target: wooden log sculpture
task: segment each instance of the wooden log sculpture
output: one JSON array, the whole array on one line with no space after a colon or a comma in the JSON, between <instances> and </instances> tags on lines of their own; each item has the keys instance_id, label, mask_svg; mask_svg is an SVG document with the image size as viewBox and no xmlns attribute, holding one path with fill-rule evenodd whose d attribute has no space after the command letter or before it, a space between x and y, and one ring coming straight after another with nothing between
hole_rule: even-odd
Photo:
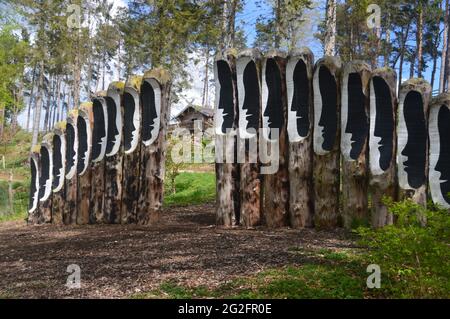
<instances>
[{"instance_id":1,"label":"wooden log sculpture","mask_svg":"<svg viewBox=\"0 0 450 319\"><path fill-rule=\"evenodd\" d=\"M340 181L340 145L339 141L340 133L340 129L339 125L340 121L340 75L341 63L339 58L330 56L326 56L315 63L313 82L314 100L314 131L313 146L315 155L314 158L314 172L313 176L315 204L315 225L319 228L334 228L338 226L339 222L339 203Z\"/></svg>"},{"instance_id":2,"label":"wooden log sculpture","mask_svg":"<svg viewBox=\"0 0 450 319\"><path fill-rule=\"evenodd\" d=\"M52 142L53 138L53 134L49 132L43 139L40 150L40 170L39 187L40 185L39 194L39 218L38 220L40 224L49 223L51 222L52 202L52 190L53 168Z\"/></svg>"},{"instance_id":3,"label":"wooden log sculpture","mask_svg":"<svg viewBox=\"0 0 450 319\"><path fill-rule=\"evenodd\" d=\"M450 142L450 93L444 93L433 99L430 107L429 130L430 145L429 168L429 184L431 196L434 203L446 209L450 209Z\"/></svg>"},{"instance_id":4,"label":"wooden log sculpture","mask_svg":"<svg viewBox=\"0 0 450 319\"><path fill-rule=\"evenodd\" d=\"M142 77L132 76L125 86L123 100L123 121L124 147L123 182L122 206L121 209L121 222L124 224L130 224L137 223L137 207L139 196L140 162L140 151L141 145L140 141L141 119L140 90L142 83Z\"/></svg>"},{"instance_id":5,"label":"wooden log sculpture","mask_svg":"<svg viewBox=\"0 0 450 319\"><path fill-rule=\"evenodd\" d=\"M230 227L240 222L240 167L236 160L235 154L237 146L238 108L236 65L236 55L233 49L218 53L215 60L214 69L216 94L215 103L215 133L216 137L215 144L217 157L215 166L216 174L216 223L221 226ZM233 163L227 162L226 154L233 155ZM242 220L244 226L252 226L250 221Z\"/></svg>"},{"instance_id":6,"label":"wooden log sculpture","mask_svg":"<svg viewBox=\"0 0 450 319\"><path fill-rule=\"evenodd\" d=\"M107 144L108 122L107 103L104 97L106 96L106 92L99 92L93 100L92 109L93 124L92 131L92 147L91 182L91 187L90 208L89 215L91 224L102 223L104 219L104 204L105 182L105 159Z\"/></svg>"},{"instance_id":7,"label":"wooden log sculpture","mask_svg":"<svg viewBox=\"0 0 450 319\"><path fill-rule=\"evenodd\" d=\"M64 208L63 221L65 225L76 224L77 220L77 204L78 182L77 174L78 152L78 135L77 130L78 110L72 110L67 118L66 133L66 153L65 157L66 165L66 192L65 196L66 200Z\"/></svg>"},{"instance_id":8,"label":"wooden log sculpture","mask_svg":"<svg viewBox=\"0 0 450 319\"><path fill-rule=\"evenodd\" d=\"M348 229L355 228L362 225L368 225L369 221L368 206L368 147L369 125L369 83L371 75L371 68L367 63L360 61L353 61L346 64L344 68L342 77L341 100L341 142L342 164L342 217L344 227Z\"/></svg>"},{"instance_id":9,"label":"wooden log sculpture","mask_svg":"<svg viewBox=\"0 0 450 319\"><path fill-rule=\"evenodd\" d=\"M238 55L236 65L238 96L238 113L239 119L238 126L238 155L244 158L239 159L240 167L240 188L241 194L240 203L241 207L240 212L240 220L242 225L246 227L253 227L261 224L261 185L260 166L258 156L258 131L260 127L261 105L261 63L262 55L257 49L250 49L242 52ZM234 224L234 221L228 222Z\"/></svg>"},{"instance_id":10,"label":"wooden log sculpture","mask_svg":"<svg viewBox=\"0 0 450 319\"><path fill-rule=\"evenodd\" d=\"M398 147L397 154L398 175L400 192L400 198L404 199L408 198L421 205L426 206L427 196L428 156L428 136L427 132L428 120L428 109L431 92L431 87L424 79L411 79L402 84L399 95L399 116L397 134Z\"/></svg>"},{"instance_id":11,"label":"wooden log sculpture","mask_svg":"<svg viewBox=\"0 0 450 319\"><path fill-rule=\"evenodd\" d=\"M77 126L78 142L78 157L77 166L78 182L77 205L78 209L77 220L77 225L84 225L89 223L91 219L90 217L91 193L91 173L90 164L92 148L92 126L93 118L92 103L88 102L81 105L78 114Z\"/></svg>"},{"instance_id":12,"label":"wooden log sculpture","mask_svg":"<svg viewBox=\"0 0 450 319\"><path fill-rule=\"evenodd\" d=\"M27 223L30 225L34 225L38 223L39 201L39 184L40 152L40 144L39 146L33 147L31 151L30 158L31 179L30 186L29 208L28 213Z\"/></svg>"},{"instance_id":13,"label":"wooden log sculpture","mask_svg":"<svg viewBox=\"0 0 450 319\"><path fill-rule=\"evenodd\" d=\"M397 198L396 175L396 163L395 158L397 142L396 138L397 104L396 90L397 78L395 71L389 68L382 68L373 71L370 83L370 125L369 148L370 177L371 211L371 223L373 227L377 228L392 224L393 222L393 216L383 202L383 197L389 197L394 200Z\"/></svg>"},{"instance_id":14,"label":"wooden log sculpture","mask_svg":"<svg viewBox=\"0 0 450 319\"><path fill-rule=\"evenodd\" d=\"M52 189L53 193L52 198L52 223L59 225L63 224L63 220L65 201L65 171L66 163L65 159L66 149L66 137L65 139L66 122L60 122L55 125L53 140L53 178Z\"/></svg>"},{"instance_id":15,"label":"wooden log sculpture","mask_svg":"<svg viewBox=\"0 0 450 319\"><path fill-rule=\"evenodd\" d=\"M263 189L264 195L264 214L266 225L271 228L276 228L288 226L289 197L288 160L287 129L287 107L286 84L286 57L284 53L277 51L270 51L264 56L262 71L262 135L261 147L267 147L268 153L264 152L262 154L267 154L278 151L278 170L274 173L264 175ZM268 165L272 165L275 163L263 163Z\"/></svg>"},{"instance_id":16,"label":"wooden log sculpture","mask_svg":"<svg viewBox=\"0 0 450 319\"><path fill-rule=\"evenodd\" d=\"M142 124L141 138L142 142L141 148L139 196L137 211L137 223L141 225L155 224L159 221L162 209L164 190L166 148L166 134L169 115L169 109L171 85L171 81L169 73L163 69L156 69L145 72L141 86L141 96Z\"/></svg>"},{"instance_id":17,"label":"wooden log sculpture","mask_svg":"<svg viewBox=\"0 0 450 319\"><path fill-rule=\"evenodd\" d=\"M297 49L290 52L286 69L286 80L288 103L288 118L287 129L289 140L289 179L290 185L289 218L291 227L295 228L314 227L313 215L314 217L313 186L312 182L313 172L313 158L312 143L313 127L312 82L314 57L312 52L307 48Z\"/></svg>"},{"instance_id":18,"label":"wooden log sculpture","mask_svg":"<svg viewBox=\"0 0 450 319\"><path fill-rule=\"evenodd\" d=\"M104 206L103 212L97 212L97 222L101 222L115 224L121 224L122 189L123 159L123 125L122 102L123 93L125 85L123 82L112 82L109 86L105 100L107 104L107 112L108 120L106 157L105 170L105 183Z\"/></svg>"}]
</instances>

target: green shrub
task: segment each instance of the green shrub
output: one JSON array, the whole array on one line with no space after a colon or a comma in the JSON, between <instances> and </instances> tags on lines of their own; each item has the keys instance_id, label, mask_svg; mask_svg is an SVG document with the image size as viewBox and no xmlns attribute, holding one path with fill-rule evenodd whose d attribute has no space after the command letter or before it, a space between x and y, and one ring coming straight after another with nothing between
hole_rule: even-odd
<instances>
[{"instance_id":1,"label":"green shrub","mask_svg":"<svg viewBox=\"0 0 450 319\"><path fill-rule=\"evenodd\" d=\"M389 208L396 218L396 224L375 230L367 228L360 228L356 231L361 237L361 243L369 248L369 256L371 263L378 264L381 268L384 287L382 287L388 295L393 295L406 298L415 298L450 297L450 215L448 211L430 204L427 209L408 200L400 202L385 201ZM421 221L426 220L425 226Z\"/></svg>"}]
</instances>

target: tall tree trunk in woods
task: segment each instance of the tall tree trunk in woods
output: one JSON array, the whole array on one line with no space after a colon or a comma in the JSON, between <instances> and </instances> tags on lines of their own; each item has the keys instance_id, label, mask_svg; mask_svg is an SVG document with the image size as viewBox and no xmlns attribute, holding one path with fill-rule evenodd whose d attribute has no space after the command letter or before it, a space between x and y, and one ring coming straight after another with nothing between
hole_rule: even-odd
<instances>
[{"instance_id":1,"label":"tall tree trunk in woods","mask_svg":"<svg viewBox=\"0 0 450 319\"><path fill-rule=\"evenodd\" d=\"M391 21L390 14L387 19L387 24L385 32L385 36L384 61L384 67L388 67L391 53L391 38L390 19Z\"/></svg>"},{"instance_id":2,"label":"tall tree trunk in woods","mask_svg":"<svg viewBox=\"0 0 450 319\"><path fill-rule=\"evenodd\" d=\"M324 46L324 51L326 55L334 56L336 52L336 34L337 30L336 19L336 0L327 0L326 11L326 28Z\"/></svg>"},{"instance_id":3,"label":"tall tree trunk in woods","mask_svg":"<svg viewBox=\"0 0 450 319\"><path fill-rule=\"evenodd\" d=\"M32 77L30 94L28 106L27 117L26 127L26 131L29 132L30 127L30 123L31 111L34 98L35 80L37 65L37 63L35 63L33 68Z\"/></svg>"},{"instance_id":4,"label":"tall tree trunk in woods","mask_svg":"<svg viewBox=\"0 0 450 319\"><path fill-rule=\"evenodd\" d=\"M57 92L55 110L56 115L54 118L53 126L58 122L60 121L61 111L61 84L62 80L61 77L58 77Z\"/></svg>"},{"instance_id":5,"label":"tall tree trunk in woods","mask_svg":"<svg viewBox=\"0 0 450 319\"><path fill-rule=\"evenodd\" d=\"M210 50L209 45L206 49L206 53L205 74L204 85L202 95L202 106L203 108L207 106L209 98L208 94L209 92L209 64L210 54Z\"/></svg>"},{"instance_id":6,"label":"tall tree trunk in woods","mask_svg":"<svg viewBox=\"0 0 450 319\"><path fill-rule=\"evenodd\" d=\"M446 90L448 91L450 88L450 29L447 33L447 44L446 63L446 69L445 73L447 78L446 79ZM448 18L447 20L447 24L450 24L450 22ZM449 10L450 12L450 8L449 6ZM447 14L448 16L448 13Z\"/></svg>"},{"instance_id":7,"label":"tall tree trunk in woods","mask_svg":"<svg viewBox=\"0 0 450 319\"><path fill-rule=\"evenodd\" d=\"M0 141L4 140L3 139L4 130L5 114L5 110L6 106L4 102L2 101L0 101Z\"/></svg>"},{"instance_id":8,"label":"tall tree trunk in woods","mask_svg":"<svg viewBox=\"0 0 450 319\"><path fill-rule=\"evenodd\" d=\"M422 77L423 61L423 33L424 13L424 9L422 3L420 2L418 10L417 28L416 43L417 51L416 55L417 59L417 75L420 79Z\"/></svg>"},{"instance_id":9,"label":"tall tree trunk in woods","mask_svg":"<svg viewBox=\"0 0 450 319\"><path fill-rule=\"evenodd\" d=\"M411 24L412 23L409 23L406 28L406 31L404 27L403 29L402 27L401 49L400 47L399 73L398 92L399 92L401 87L403 75L403 67L406 49L406 44L408 37Z\"/></svg>"},{"instance_id":10,"label":"tall tree trunk in woods","mask_svg":"<svg viewBox=\"0 0 450 319\"><path fill-rule=\"evenodd\" d=\"M39 69L38 93L36 101L33 121L32 143L32 147L33 146L37 145L40 128L41 111L43 102L43 91L44 73L45 69L44 68L44 62L42 59L39 64L40 64Z\"/></svg>"},{"instance_id":11,"label":"tall tree trunk in woods","mask_svg":"<svg viewBox=\"0 0 450 319\"><path fill-rule=\"evenodd\" d=\"M14 214L14 200L13 181L13 172L14 171L10 170L8 182L8 202L10 216Z\"/></svg>"},{"instance_id":12,"label":"tall tree trunk in woods","mask_svg":"<svg viewBox=\"0 0 450 319\"><path fill-rule=\"evenodd\" d=\"M433 50L432 55L433 61L432 70L431 79L430 83L433 91L434 91L435 77L436 77L437 63L438 55L437 46L432 49ZM437 43L436 41L435 43Z\"/></svg>"},{"instance_id":13,"label":"tall tree trunk in woods","mask_svg":"<svg viewBox=\"0 0 450 319\"><path fill-rule=\"evenodd\" d=\"M447 59L449 45L448 36L450 32L449 31L449 9L450 11L449 4L450 0L444 0L445 4L444 19L443 44L443 46L441 58L441 64L439 84L439 92L442 93L445 91L446 85L446 76L447 72L446 71Z\"/></svg>"},{"instance_id":14,"label":"tall tree trunk in woods","mask_svg":"<svg viewBox=\"0 0 450 319\"><path fill-rule=\"evenodd\" d=\"M279 49L281 45L281 39L282 21L282 17L281 13L282 7L281 9L282 4L282 0L276 0L275 17L275 27L274 44L274 48Z\"/></svg>"}]
</instances>

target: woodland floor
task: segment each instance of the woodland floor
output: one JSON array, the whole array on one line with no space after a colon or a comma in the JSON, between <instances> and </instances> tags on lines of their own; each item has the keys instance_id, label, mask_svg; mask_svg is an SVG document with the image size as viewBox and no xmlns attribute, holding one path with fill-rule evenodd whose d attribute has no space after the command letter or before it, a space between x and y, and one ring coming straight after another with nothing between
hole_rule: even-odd
<instances>
[{"instance_id":1,"label":"woodland floor","mask_svg":"<svg viewBox=\"0 0 450 319\"><path fill-rule=\"evenodd\" d=\"M295 230L285 229L273 231L264 229L254 230L234 229L230 230L218 229L214 225L214 207L210 204L196 206L166 208L161 226L155 227L109 225L58 227L50 225L30 227L23 222L10 222L0 223L0 298L125 298L157 289L163 282L172 281L188 287L201 286L213 289L233 279L254 274L268 269L290 265L295 266L307 263L310 257L294 252L299 249L345 249L355 247L342 230L331 232L320 232L313 230ZM68 274L66 270L69 264L78 264L81 268L82 289L67 289L65 285Z\"/></svg>"}]
</instances>

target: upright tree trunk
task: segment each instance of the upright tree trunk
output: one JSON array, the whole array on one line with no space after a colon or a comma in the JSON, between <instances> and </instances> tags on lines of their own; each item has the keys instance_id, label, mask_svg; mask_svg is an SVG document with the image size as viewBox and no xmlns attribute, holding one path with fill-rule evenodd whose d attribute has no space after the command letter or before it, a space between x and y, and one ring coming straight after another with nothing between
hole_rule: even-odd
<instances>
[{"instance_id":1,"label":"upright tree trunk","mask_svg":"<svg viewBox=\"0 0 450 319\"><path fill-rule=\"evenodd\" d=\"M370 134L369 139L370 185L372 226L376 228L382 227L393 223L393 216L383 202L383 197L387 197L393 200L397 200L396 173L396 161L395 156L397 149L396 129L397 111L397 100L396 87L397 83L395 70L383 68L379 69L373 71L370 86Z\"/></svg>"},{"instance_id":2,"label":"upright tree trunk","mask_svg":"<svg viewBox=\"0 0 450 319\"><path fill-rule=\"evenodd\" d=\"M344 227L350 229L362 225L367 225L369 220L368 209L368 144L369 122L369 84L371 73L371 68L364 62L355 60L346 64L343 71L341 95L341 141L342 163L342 214Z\"/></svg>"},{"instance_id":3,"label":"upright tree trunk","mask_svg":"<svg viewBox=\"0 0 450 319\"><path fill-rule=\"evenodd\" d=\"M204 108L207 106L209 98L208 94L209 92L209 64L210 52L209 45L206 49L206 57L205 70L205 74L204 85L202 95L202 107Z\"/></svg>"},{"instance_id":4,"label":"upright tree trunk","mask_svg":"<svg viewBox=\"0 0 450 319\"><path fill-rule=\"evenodd\" d=\"M29 128L31 113L32 105L34 98L34 92L35 82L36 70L37 66L35 62L33 69L31 87L29 101L28 105L27 118L26 127L26 131L29 132Z\"/></svg>"},{"instance_id":5,"label":"upright tree trunk","mask_svg":"<svg viewBox=\"0 0 450 319\"><path fill-rule=\"evenodd\" d=\"M40 128L40 121L43 98L42 96L43 92L44 71L45 72L44 66L44 62L42 59L39 64L40 64L39 69L40 69L39 73L38 90L38 94L35 107L35 111L33 115L34 118L33 121L32 146L33 146L37 145Z\"/></svg>"},{"instance_id":6,"label":"upright tree trunk","mask_svg":"<svg viewBox=\"0 0 450 319\"><path fill-rule=\"evenodd\" d=\"M314 98L314 172L313 176L315 205L315 224L317 228L324 228L328 229L337 227L339 219L340 170L340 90L340 81L341 63L339 58L326 56L316 63L313 80Z\"/></svg>"},{"instance_id":7,"label":"upright tree trunk","mask_svg":"<svg viewBox=\"0 0 450 319\"><path fill-rule=\"evenodd\" d=\"M449 31L449 0L445 0L445 5L444 20L443 42L443 46L441 58L440 80L439 85L439 92L441 93L445 91L446 83L446 72L447 58L449 43L448 39Z\"/></svg>"},{"instance_id":8,"label":"upright tree trunk","mask_svg":"<svg viewBox=\"0 0 450 319\"><path fill-rule=\"evenodd\" d=\"M289 212L290 226L294 228L313 227L314 223L313 154L312 142L313 128L313 95L312 86L314 55L309 49L294 49L290 54L286 70L286 76L288 103L288 121L287 128L289 140L289 175L290 189Z\"/></svg>"},{"instance_id":9,"label":"upright tree trunk","mask_svg":"<svg viewBox=\"0 0 450 319\"><path fill-rule=\"evenodd\" d=\"M336 21L336 0L327 0L326 13L326 29L325 36L324 49L325 55L329 55L331 56L335 55L336 51L336 34L337 30Z\"/></svg>"},{"instance_id":10,"label":"upright tree trunk","mask_svg":"<svg viewBox=\"0 0 450 319\"><path fill-rule=\"evenodd\" d=\"M417 37L416 41L417 45L417 54L416 52L417 60L417 74L420 79L422 77L423 61L423 32L424 12L423 14L424 9L421 3L420 2L418 10L417 31Z\"/></svg>"},{"instance_id":11,"label":"upright tree trunk","mask_svg":"<svg viewBox=\"0 0 450 319\"><path fill-rule=\"evenodd\" d=\"M40 224L51 223L52 217L52 190L51 192L52 184L53 167L52 162L52 150L53 134L51 133L44 136L43 141L41 145L40 152L40 169L41 174L40 179L39 214L38 212L39 218L38 219ZM43 178L47 177L47 179Z\"/></svg>"}]
</instances>

